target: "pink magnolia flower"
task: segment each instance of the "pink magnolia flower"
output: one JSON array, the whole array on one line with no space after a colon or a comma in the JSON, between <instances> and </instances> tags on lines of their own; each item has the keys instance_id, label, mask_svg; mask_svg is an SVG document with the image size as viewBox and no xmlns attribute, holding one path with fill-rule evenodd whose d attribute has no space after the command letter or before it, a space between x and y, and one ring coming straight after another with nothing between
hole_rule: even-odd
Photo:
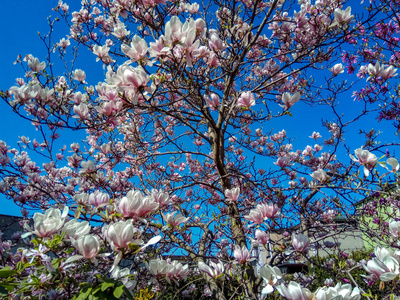
<instances>
[{"instance_id":1,"label":"pink magnolia flower","mask_svg":"<svg viewBox=\"0 0 400 300\"><path fill-rule=\"evenodd\" d=\"M74 105L73 107L74 113L78 116L73 116L73 118L79 118L80 120L84 120L89 119L89 112L88 107L85 103L81 103L78 105Z\"/></svg>"},{"instance_id":2,"label":"pink magnolia flower","mask_svg":"<svg viewBox=\"0 0 400 300\"><path fill-rule=\"evenodd\" d=\"M112 35L113 35L120 39L123 39L130 34L130 31L126 30L125 24L124 23L119 21L119 22L116 23L116 26L114 26Z\"/></svg>"},{"instance_id":3,"label":"pink magnolia flower","mask_svg":"<svg viewBox=\"0 0 400 300\"><path fill-rule=\"evenodd\" d=\"M315 132L315 130L312 135L309 137L312 138L316 140L317 140L317 139L322 137L319 132Z\"/></svg>"},{"instance_id":4,"label":"pink magnolia flower","mask_svg":"<svg viewBox=\"0 0 400 300\"><path fill-rule=\"evenodd\" d=\"M135 68L128 66L125 65L120 67L117 72L117 75L119 75L121 80L122 80L124 86L131 86L137 90L141 87L146 87L149 80L149 78L147 74L141 66Z\"/></svg>"},{"instance_id":5,"label":"pink magnolia flower","mask_svg":"<svg viewBox=\"0 0 400 300\"><path fill-rule=\"evenodd\" d=\"M62 48L65 49L70 45L70 43L69 39L62 38L59 42L58 44L57 42L57 46Z\"/></svg>"},{"instance_id":6,"label":"pink magnolia flower","mask_svg":"<svg viewBox=\"0 0 400 300\"><path fill-rule=\"evenodd\" d=\"M22 253L22 257L31 258L29 262L30 263L31 263L36 259L34 258L39 258L41 263L42 264L51 272L55 272L55 269L52 264L52 259L49 255L45 254L50 251L47 247L40 243L37 250L35 249L23 249L21 255ZM4 249L6 245L3 241L3 249Z\"/></svg>"},{"instance_id":7,"label":"pink magnolia flower","mask_svg":"<svg viewBox=\"0 0 400 300\"><path fill-rule=\"evenodd\" d=\"M249 91L245 92L243 92L238 99L237 103L237 107L240 108L244 109L248 109L256 104L254 94Z\"/></svg>"},{"instance_id":8,"label":"pink magnolia flower","mask_svg":"<svg viewBox=\"0 0 400 300\"><path fill-rule=\"evenodd\" d=\"M283 156L285 157L279 157L275 163L274 161L274 164L282 168L284 168L288 166L290 166L294 163L291 162L291 157L288 155Z\"/></svg>"},{"instance_id":9,"label":"pink magnolia flower","mask_svg":"<svg viewBox=\"0 0 400 300\"><path fill-rule=\"evenodd\" d=\"M164 43L162 40L158 40L155 42L151 42L149 43L150 47L148 50L151 57L159 58L163 58L169 55L170 50L168 48L164 47Z\"/></svg>"},{"instance_id":10,"label":"pink magnolia flower","mask_svg":"<svg viewBox=\"0 0 400 300\"><path fill-rule=\"evenodd\" d=\"M261 211L256 208L256 209L251 210L249 213L249 215L245 215L244 218L250 221L255 223L256 224L260 224L264 222L264 217Z\"/></svg>"},{"instance_id":11,"label":"pink magnolia flower","mask_svg":"<svg viewBox=\"0 0 400 300\"><path fill-rule=\"evenodd\" d=\"M228 199L229 200L233 202L237 201L240 195L240 188L238 187L237 187L230 189L226 189L224 193L225 195Z\"/></svg>"},{"instance_id":12,"label":"pink magnolia flower","mask_svg":"<svg viewBox=\"0 0 400 300\"><path fill-rule=\"evenodd\" d=\"M198 265L199 270L204 273L208 273L207 274L215 279L222 276L225 270L223 263L220 261L217 263L210 261L208 265L203 262L199 262Z\"/></svg>"},{"instance_id":13,"label":"pink magnolia flower","mask_svg":"<svg viewBox=\"0 0 400 300\"><path fill-rule=\"evenodd\" d=\"M204 36L205 32L206 24L204 20L200 18L196 19L195 22L196 30L199 34Z\"/></svg>"},{"instance_id":14,"label":"pink magnolia flower","mask_svg":"<svg viewBox=\"0 0 400 300\"><path fill-rule=\"evenodd\" d=\"M266 232L262 231L259 229L257 229L255 233L255 236L258 243L262 245L266 245L267 244L269 240L269 236Z\"/></svg>"},{"instance_id":15,"label":"pink magnolia flower","mask_svg":"<svg viewBox=\"0 0 400 300\"><path fill-rule=\"evenodd\" d=\"M348 24L354 17L355 16L351 15L351 8L350 6L345 9L347 10L342 10L338 8L335 9L334 14L334 23L330 26L334 26Z\"/></svg>"},{"instance_id":16,"label":"pink magnolia flower","mask_svg":"<svg viewBox=\"0 0 400 300\"><path fill-rule=\"evenodd\" d=\"M392 77L396 76L397 75L396 73L397 69L392 66L390 66L380 72L380 77L381 75L382 79L386 81L387 80Z\"/></svg>"},{"instance_id":17,"label":"pink magnolia flower","mask_svg":"<svg viewBox=\"0 0 400 300\"><path fill-rule=\"evenodd\" d=\"M141 244L144 242L139 239L133 239L140 235L140 231L132 225L132 220L131 220L121 221L108 225L103 228L103 233L106 238L109 242L114 250L123 249L128 247L130 243Z\"/></svg>"},{"instance_id":18,"label":"pink magnolia flower","mask_svg":"<svg viewBox=\"0 0 400 300\"><path fill-rule=\"evenodd\" d=\"M151 195L154 199L159 205L159 207L167 206L170 202L170 197L168 193L169 192L164 192L160 190L153 189L151 192Z\"/></svg>"},{"instance_id":19,"label":"pink magnolia flower","mask_svg":"<svg viewBox=\"0 0 400 300\"><path fill-rule=\"evenodd\" d=\"M82 168L80 172L85 174L92 173L96 172L96 168L93 161L91 160L87 160L89 161L83 161L81 164Z\"/></svg>"},{"instance_id":20,"label":"pink magnolia flower","mask_svg":"<svg viewBox=\"0 0 400 300\"><path fill-rule=\"evenodd\" d=\"M119 209L125 217L143 217L150 213L155 211L159 208L159 204L156 202L152 196L148 196L144 197L142 193L139 191L130 190L127 194L119 203L118 206Z\"/></svg>"},{"instance_id":21,"label":"pink magnolia flower","mask_svg":"<svg viewBox=\"0 0 400 300\"><path fill-rule=\"evenodd\" d=\"M182 33L182 30L183 24L179 19L177 16L174 16L166 23L165 28L165 38L167 43L170 44L176 43L176 42L182 40L180 39L184 38L184 33Z\"/></svg>"},{"instance_id":22,"label":"pink magnolia flower","mask_svg":"<svg viewBox=\"0 0 400 300\"><path fill-rule=\"evenodd\" d=\"M380 257L378 256L368 261L366 265L364 265L364 269L376 278L381 280L385 282L394 280L400 273L399 270L399 262L395 258L388 254L384 255L386 256L381 255ZM375 254L377 254L377 249L375 249Z\"/></svg>"},{"instance_id":23,"label":"pink magnolia flower","mask_svg":"<svg viewBox=\"0 0 400 300\"><path fill-rule=\"evenodd\" d=\"M100 246L100 244L97 237L93 235L89 234L85 234L87 235L80 236L77 240L73 240L72 245L78 250L81 255L87 259L89 259L94 258L97 254L99 250Z\"/></svg>"},{"instance_id":24,"label":"pink magnolia flower","mask_svg":"<svg viewBox=\"0 0 400 300\"><path fill-rule=\"evenodd\" d=\"M395 237L400 237L400 221L391 220L390 222L389 220L389 232Z\"/></svg>"},{"instance_id":25,"label":"pink magnolia flower","mask_svg":"<svg viewBox=\"0 0 400 300\"><path fill-rule=\"evenodd\" d=\"M333 299L354 300L360 300L361 298L360 290L357 287L353 289L351 285L349 284L345 284L339 283L334 287L326 287L326 286L318 288L316 292L315 293L316 300L329 299Z\"/></svg>"},{"instance_id":26,"label":"pink magnolia flower","mask_svg":"<svg viewBox=\"0 0 400 300\"><path fill-rule=\"evenodd\" d=\"M281 272L278 267L272 267L268 265L264 266L260 269L260 274L263 278L266 284L261 293L264 297L269 294L273 292L274 288L274 287L283 276Z\"/></svg>"},{"instance_id":27,"label":"pink magnolia flower","mask_svg":"<svg viewBox=\"0 0 400 300\"><path fill-rule=\"evenodd\" d=\"M132 39L130 48L128 45L124 44L121 45L121 49L124 54L135 61L139 61L144 59L145 58L147 54L148 48L147 44L145 40L136 35L132 38Z\"/></svg>"},{"instance_id":28,"label":"pink magnolia flower","mask_svg":"<svg viewBox=\"0 0 400 300\"><path fill-rule=\"evenodd\" d=\"M137 280L131 280L133 279L129 276L131 273L131 272L129 268L125 268L121 269L117 266L116 266L111 273L111 278L118 280L120 280L129 291L132 291L137 284Z\"/></svg>"},{"instance_id":29,"label":"pink magnolia flower","mask_svg":"<svg viewBox=\"0 0 400 300\"><path fill-rule=\"evenodd\" d=\"M256 208L257 209L261 212L264 219L269 218L271 219L274 218L280 214L280 210L278 206L276 204L270 203L271 204L261 203L263 204L258 204Z\"/></svg>"},{"instance_id":30,"label":"pink magnolia flower","mask_svg":"<svg viewBox=\"0 0 400 300\"><path fill-rule=\"evenodd\" d=\"M306 251L310 243L309 237L307 235L299 233L294 233L292 236L292 244L295 250L301 252Z\"/></svg>"},{"instance_id":31,"label":"pink magnolia flower","mask_svg":"<svg viewBox=\"0 0 400 300\"><path fill-rule=\"evenodd\" d=\"M293 95L289 93L284 93L282 96L282 101L284 105L284 106L281 105L282 108L283 106L285 110L287 110L291 108L295 103L299 101L301 96L299 92L297 92Z\"/></svg>"},{"instance_id":32,"label":"pink magnolia flower","mask_svg":"<svg viewBox=\"0 0 400 300\"><path fill-rule=\"evenodd\" d=\"M24 61L27 61L28 65L29 68L34 72L39 72L45 69L46 65L45 61L40 63L39 59L34 57L30 54L24 58Z\"/></svg>"},{"instance_id":33,"label":"pink magnolia flower","mask_svg":"<svg viewBox=\"0 0 400 300\"><path fill-rule=\"evenodd\" d=\"M98 61L100 60L106 64L108 64L112 62L113 60L109 54L110 47L106 45L100 46L98 45L94 45L92 51L97 57L96 61Z\"/></svg>"},{"instance_id":34,"label":"pink magnolia flower","mask_svg":"<svg viewBox=\"0 0 400 300\"><path fill-rule=\"evenodd\" d=\"M80 69L76 69L76 70L72 72L73 78L73 79L83 83L85 83L85 81L86 75L84 71Z\"/></svg>"},{"instance_id":35,"label":"pink magnolia flower","mask_svg":"<svg viewBox=\"0 0 400 300\"><path fill-rule=\"evenodd\" d=\"M88 201L92 206L97 207L102 207L106 205L110 204L110 198L108 194L102 192L96 191L95 192L90 194L88 198Z\"/></svg>"},{"instance_id":36,"label":"pink magnolia flower","mask_svg":"<svg viewBox=\"0 0 400 300\"><path fill-rule=\"evenodd\" d=\"M190 273L188 264L184 265L180 263L177 261L171 261L173 262L169 263L169 267L165 275L167 282L171 283L171 279L174 280L185 280L189 274Z\"/></svg>"},{"instance_id":37,"label":"pink magnolia flower","mask_svg":"<svg viewBox=\"0 0 400 300\"><path fill-rule=\"evenodd\" d=\"M208 105L212 111L217 110L219 108L220 104L220 99L218 95L214 93L211 93L210 98L208 97L206 97L206 102L207 100Z\"/></svg>"},{"instance_id":38,"label":"pink magnolia flower","mask_svg":"<svg viewBox=\"0 0 400 300\"><path fill-rule=\"evenodd\" d=\"M168 262L162 259L154 259L145 264L150 273L155 276L165 275L167 272L169 268Z\"/></svg>"},{"instance_id":39,"label":"pink magnolia flower","mask_svg":"<svg viewBox=\"0 0 400 300\"><path fill-rule=\"evenodd\" d=\"M226 47L222 40L218 37L217 33L212 33L210 37L209 44L210 49L214 51L217 51L222 50Z\"/></svg>"},{"instance_id":40,"label":"pink magnolia flower","mask_svg":"<svg viewBox=\"0 0 400 300\"><path fill-rule=\"evenodd\" d=\"M385 161L387 162L378 162L380 166L381 166L389 171L389 172L386 173L381 175L380 178L382 178L388 175L389 174L398 172L400 168L400 164L399 164L398 160L392 157L390 157ZM392 167L391 168L390 170L388 166Z\"/></svg>"},{"instance_id":41,"label":"pink magnolia flower","mask_svg":"<svg viewBox=\"0 0 400 300\"><path fill-rule=\"evenodd\" d=\"M335 64L332 68L328 69L332 72L333 76L337 76L339 74L344 72L344 67L341 63L337 63L339 64Z\"/></svg>"},{"instance_id":42,"label":"pink magnolia flower","mask_svg":"<svg viewBox=\"0 0 400 300\"><path fill-rule=\"evenodd\" d=\"M186 223L189 218L186 218L181 214L174 215L176 214L176 212L172 212L166 214L162 213L162 216L164 220L169 226L173 228L185 223Z\"/></svg>"},{"instance_id":43,"label":"pink magnolia flower","mask_svg":"<svg viewBox=\"0 0 400 300\"><path fill-rule=\"evenodd\" d=\"M362 147L357 149L356 148L355 153L356 157L350 154L350 158L354 161L359 163L364 166L364 174L366 177L369 176L370 171L377 163L377 159L376 155L371 153L367 150L363 150Z\"/></svg>"},{"instance_id":44,"label":"pink magnolia flower","mask_svg":"<svg viewBox=\"0 0 400 300\"><path fill-rule=\"evenodd\" d=\"M183 265L176 261L169 262L162 259L153 259L146 263L146 267L153 276L160 278L164 277L170 284L171 280L179 280L186 279L189 274L189 269L187 264Z\"/></svg>"},{"instance_id":45,"label":"pink magnolia flower","mask_svg":"<svg viewBox=\"0 0 400 300\"><path fill-rule=\"evenodd\" d=\"M381 66L378 60L375 64L376 65L369 64L367 68L368 73L370 76L367 81L371 79L369 78L377 78L382 74L380 73L384 70L384 66Z\"/></svg>"},{"instance_id":46,"label":"pink magnolia flower","mask_svg":"<svg viewBox=\"0 0 400 300\"><path fill-rule=\"evenodd\" d=\"M199 4L197 3L193 3L187 6L187 10L192 14L196 14L199 10Z\"/></svg>"},{"instance_id":47,"label":"pink magnolia flower","mask_svg":"<svg viewBox=\"0 0 400 300\"><path fill-rule=\"evenodd\" d=\"M251 260L251 256L250 253L246 247L244 245L241 249L239 245L235 245L235 249L233 254L239 264L244 264Z\"/></svg>"}]
</instances>

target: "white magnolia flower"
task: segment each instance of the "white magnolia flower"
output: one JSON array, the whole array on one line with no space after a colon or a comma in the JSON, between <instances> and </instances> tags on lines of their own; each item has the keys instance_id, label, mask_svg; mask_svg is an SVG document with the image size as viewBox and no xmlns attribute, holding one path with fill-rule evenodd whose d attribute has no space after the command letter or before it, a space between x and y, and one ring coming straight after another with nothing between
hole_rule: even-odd
<instances>
[{"instance_id":1,"label":"white magnolia flower","mask_svg":"<svg viewBox=\"0 0 400 300\"><path fill-rule=\"evenodd\" d=\"M309 237L307 235L299 233L294 233L292 236L292 244L295 250L298 251L302 252L306 250L307 250L308 247L310 243Z\"/></svg>"},{"instance_id":2,"label":"white magnolia flower","mask_svg":"<svg viewBox=\"0 0 400 300\"><path fill-rule=\"evenodd\" d=\"M347 10L342 10L338 8L335 9L334 14L334 21L331 26L344 25L346 25L350 23L350 22L354 17L355 16L351 15L351 8L350 6L345 9Z\"/></svg>"},{"instance_id":3,"label":"white magnolia flower","mask_svg":"<svg viewBox=\"0 0 400 300\"><path fill-rule=\"evenodd\" d=\"M312 294L308 289L304 288L302 288L300 284L296 282L291 281L287 287L283 284L280 284L280 285L276 287L280 294L284 297L289 300L307 300L311 299Z\"/></svg>"},{"instance_id":4,"label":"white magnolia flower","mask_svg":"<svg viewBox=\"0 0 400 300\"><path fill-rule=\"evenodd\" d=\"M202 272L206 273L210 276L214 278L216 278L222 276L223 276L225 269L223 264L220 260L219 263L215 263L211 261L210 261L208 265L203 262L199 262L198 265L199 270Z\"/></svg>"},{"instance_id":5,"label":"white magnolia flower","mask_svg":"<svg viewBox=\"0 0 400 300\"><path fill-rule=\"evenodd\" d=\"M374 252L376 257L368 261L366 265L364 265L364 269L369 272L372 276L385 282L390 281L396 278L399 274L399 262L392 256L390 251L385 248L381 247L376 247Z\"/></svg>"},{"instance_id":6,"label":"white magnolia flower","mask_svg":"<svg viewBox=\"0 0 400 300\"><path fill-rule=\"evenodd\" d=\"M283 106L281 105L285 110L287 110L292 107L295 103L299 101L301 97L301 94L298 92L292 95L292 94L285 92L282 96L282 101L284 105Z\"/></svg>"},{"instance_id":7,"label":"white magnolia flower","mask_svg":"<svg viewBox=\"0 0 400 300\"><path fill-rule=\"evenodd\" d=\"M189 218L185 218L182 214L176 214L176 212L172 212L166 214L162 213L162 216L165 221L169 226L173 228L185 223L186 223ZM169 227L167 225L167 227L165 229Z\"/></svg>"},{"instance_id":8,"label":"white magnolia flower","mask_svg":"<svg viewBox=\"0 0 400 300\"><path fill-rule=\"evenodd\" d=\"M389 232L395 237L400 237L400 221L391 220L390 222L389 220Z\"/></svg>"},{"instance_id":9,"label":"white magnolia flower","mask_svg":"<svg viewBox=\"0 0 400 300\"><path fill-rule=\"evenodd\" d=\"M352 289L352 287L350 284L346 284L342 285L343 284L339 283L334 287L319 287L315 293L315 299L318 300L357 300L361 299L360 290L357 288Z\"/></svg>"},{"instance_id":10,"label":"white magnolia flower","mask_svg":"<svg viewBox=\"0 0 400 300\"><path fill-rule=\"evenodd\" d=\"M328 69L332 72L333 76L338 76L336 75L340 74L344 72L344 67L341 63L337 63L339 64L335 64L332 68Z\"/></svg>"},{"instance_id":11,"label":"white magnolia flower","mask_svg":"<svg viewBox=\"0 0 400 300\"><path fill-rule=\"evenodd\" d=\"M51 208L46 210L45 214L39 213L35 213L33 218L34 222L34 230L32 231L28 224L25 225L25 229L30 232L22 235L22 239L32 234L34 234L40 237L44 237L46 238L56 233L63 227L65 219L67 216L69 209L68 207L65 207L62 214L59 209Z\"/></svg>"},{"instance_id":12,"label":"white magnolia flower","mask_svg":"<svg viewBox=\"0 0 400 300\"><path fill-rule=\"evenodd\" d=\"M325 182L327 179L327 173L322 169L317 169L319 170L315 171L311 174L311 177L315 180L320 182L321 183Z\"/></svg>"},{"instance_id":13,"label":"white magnolia flower","mask_svg":"<svg viewBox=\"0 0 400 300\"><path fill-rule=\"evenodd\" d=\"M366 177L369 176L370 171L377 163L377 159L376 155L371 153L367 150L363 150L362 147L357 149L356 148L355 153L356 157L350 154L350 158L354 161L359 163L364 166L364 174Z\"/></svg>"},{"instance_id":14,"label":"white magnolia flower","mask_svg":"<svg viewBox=\"0 0 400 300\"><path fill-rule=\"evenodd\" d=\"M263 278L264 279L264 283L266 284L262 291L262 296L264 297L268 294L272 293L274 289L274 287L283 276L281 272L278 267L272 267L268 265L267 266L263 266L260 270L260 274Z\"/></svg>"},{"instance_id":15,"label":"white magnolia flower","mask_svg":"<svg viewBox=\"0 0 400 300\"><path fill-rule=\"evenodd\" d=\"M89 233L91 229L91 227L88 221L78 222L75 218L64 224L62 231L65 232L65 238L67 239L74 238L72 239L77 239L81 236L83 236Z\"/></svg>"}]
</instances>

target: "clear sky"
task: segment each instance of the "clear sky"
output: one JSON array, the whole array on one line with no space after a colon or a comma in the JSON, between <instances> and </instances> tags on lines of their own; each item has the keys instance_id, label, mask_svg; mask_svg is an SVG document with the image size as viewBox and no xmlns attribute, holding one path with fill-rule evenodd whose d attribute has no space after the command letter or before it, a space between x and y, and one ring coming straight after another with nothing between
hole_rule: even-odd
<instances>
[{"instance_id":1,"label":"clear sky","mask_svg":"<svg viewBox=\"0 0 400 300\"><path fill-rule=\"evenodd\" d=\"M43 61L46 55L46 50L38 36L38 31L46 34L49 28L46 20L49 15L58 15L50 9L55 7L58 1L48 0L21 0L19 1L3 1L0 5L1 16L0 21L0 35L2 42L0 49L0 89L4 90L15 85L15 78L23 77L23 71L19 65L12 65L18 54L24 55L31 54ZM315 107L311 108L304 104L298 103L291 110L293 117L286 117L267 125L273 127L275 132L285 129L289 137L296 137L297 141L294 144L294 149L303 149L308 144L313 146L316 142L309 138L313 131L320 131L324 138L328 136L327 131L321 128L321 120L329 117L327 109ZM26 135L32 139L36 133L30 123L17 117L6 104L0 103L1 116L0 120L2 127L0 139L6 141L12 148L18 141L18 136ZM78 62L77 67L85 70L88 74L88 81L94 85L102 79L101 63L95 63L95 57L86 49L82 49L83 55ZM389 132L394 130L386 124L378 124L373 118L369 117L361 120L360 125L353 128L351 139L353 150L361 146L358 132L359 128L369 129L373 128ZM341 107L343 113L351 115L359 109L359 105L353 101L350 94L343 96ZM0 209L0 214L8 214L19 215L19 209L0 196ZM61 21L56 27L54 42L57 42L69 32ZM393 134L384 135L384 141L390 142L395 139ZM89 56L92 62L87 69L86 60ZM75 5L79 5L80 1L72 1Z\"/></svg>"},{"instance_id":2,"label":"clear sky","mask_svg":"<svg viewBox=\"0 0 400 300\"><path fill-rule=\"evenodd\" d=\"M5 90L15 84L15 78L19 77L23 77L24 74L20 66L12 65L16 59L18 54L24 55L30 53L38 56L43 50L42 44L38 37L37 31L45 33L46 27L46 19L48 15L52 13L51 7L56 5L57 1L37 0L33 1L25 0L20 1L2 1L0 5L1 16L0 21L0 38L2 42L0 49L0 89ZM1 102L0 104L1 116L0 120L2 127L0 139L5 141L9 144L15 146L19 135L24 135L28 136L35 133L33 128L28 122L16 117L8 106ZM5 214L20 215L19 209L9 201L0 196L0 213Z\"/></svg>"}]
</instances>

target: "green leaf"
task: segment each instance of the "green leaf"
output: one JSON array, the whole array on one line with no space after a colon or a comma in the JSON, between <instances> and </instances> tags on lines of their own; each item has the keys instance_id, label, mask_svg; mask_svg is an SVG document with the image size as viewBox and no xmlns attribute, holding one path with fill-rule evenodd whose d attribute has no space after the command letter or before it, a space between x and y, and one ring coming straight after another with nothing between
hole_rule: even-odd
<instances>
[{"instance_id":1,"label":"green leaf","mask_svg":"<svg viewBox=\"0 0 400 300\"><path fill-rule=\"evenodd\" d=\"M87 287L81 291L76 299L77 300L83 300L87 299L90 294L92 290L92 288Z\"/></svg>"},{"instance_id":2,"label":"green leaf","mask_svg":"<svg viewBox=\"0 0 400 300\"><path fill-rule=\"evenodd\" d=\"M101 284L101 291L104 291L109 288L114 286L115 284L111 282L105 282Z\"/></svg>"},{"instance_id":3,"label":"green leaf","mask_svg":"<svg viewBox=\"0 0 400 300\"><path fill-rule=\"evenodd\" d=\"M10 270L9 267L6 267L0 270L0 278L8 278L14 275L17 271L15 270Z\"/></svg>"},{"instance_id":4,"label":"green leaf","mask_svg":"<svg viewBox=\"0 0 400 300\"><path fill-rule=\"evenodd\" d=\"M124 286L122 283L121 285L117 286L114 290L113 294L116 298L120 298L124 292Z\"/></svg>"},{"instance_id":5,"label":"green leaf","mask_svg":"<svg viewBox=\"0 0 400 300\"><path fill-rule=\"evenodd\" d=\"M10 292L14 290L14 287L11 285L5 284L1 284L0 287L0 295L8 294L8 292Z\"/></svg>"},{"instance_id":6,"label":"green leaf","mask_svg":"<svg viewBox=\"0 0 400 300\"><path fill-rule=\"evenodd\" d=\"M56 269L60 268L59 267L59 265L61 261L61 259L57 258L58 259L53 259L52 262L52 266Z\"/></svg>"}]
</instances>

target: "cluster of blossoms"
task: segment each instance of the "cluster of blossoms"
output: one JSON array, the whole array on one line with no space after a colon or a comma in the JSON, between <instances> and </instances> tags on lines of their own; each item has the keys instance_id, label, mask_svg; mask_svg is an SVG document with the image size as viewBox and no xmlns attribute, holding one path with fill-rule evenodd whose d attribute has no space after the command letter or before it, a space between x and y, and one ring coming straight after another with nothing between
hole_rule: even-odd
<instances>
[{"instance_id":1,"label":"cluster of blossoms","mask_svg":"<svg viewBox=\"0 0 400 300\"><path fill-rule=\"evenodd\" d=\"M146 264L147 268L152 275L159 280L164 279L170 283L172 279L173 281L181 280L185 280L190 272L187 264L183 266L182 264L176 261L169 262L162 259L153 259L155 260L150 260L148 264Z\"/></svg>"},{"instance_id":2,"label":"cluster of blossoms","mask_svg":"<svg viewBox=\"0 0 400 300\"><path fill-rule=\"evenodd\" d=\"M289 283L277 266L301 259L317 264L318 260L311 252L320 250L337 251L344 261L336 264L333 258L324 262L325 269L336 269L349 276L354 268L364 267L366 284L394 282L400 274L398 252L380 246L375 248L374 257L360 265L339 251L339 242L328 239L345 231L336 222L339 218L355 221L357 202L367 196L383 195L362 207L382 234L373 228L364 230L384 240L393 234L396 248L400 230L396 213L400 205L387 189L398 182L399 162L387 152L385 163L375 155L381 148L373 131L365 133L367 141L344 163L340 160L341 146L349 153L347 129L361 117L378 111L381 119L398 121L396 66L400 64L398 13L399 1L389 0L371 2L367 10L357 14L341 0L229 1L214 4L163 0L119 1L82 1L81 10L69 13L69 6L60 0L55 9L71 28L69 34L57 43L48 43L48 53L57 52L65 63L68 55L85 46L103 77L93 85L93 73L79 68L75 58L69 71L61 76L54 74L53 62L26 55L20 62L27 72L7 91L0 95L17 113L31 120L40 135L31 140L24 136L20 137L17 150L0 141L0 191L22 207L46 210L33 216L33 228L26 224L22 237L28 248L12 254L10 242L0 242L1 294L6 290L9 298L140 298L161 296L165 287L178 286L182 297L211 297L221 300L238 297L258 299L274 294L286 299L358 300L365 291L339 278L326 280L323 287L309 287L317 279L309 275L297 275ZM298 149L288 130L275 130L274 117L286 121L306 104L313 106L322 104L331 111L324 115L324 128L310 136L317 144ZM341 94L358 87L340 78L346 69L349 76L367 79L365 88L354 92L362 107L353 120L347 120L347 111L342 117L338 103ZM64 130L85 130L86 139L54 151ZM389 227L377 215L379 205L391 207ZM34 163L32 154L39 154L44 162ZM389 172L380 175L378 164ZM359 176L358 165L363 166L364 176ZM179 260L169 260L179 252ZM337 49L347 49L341 55Z\"/></svg>"}]
</instances>

